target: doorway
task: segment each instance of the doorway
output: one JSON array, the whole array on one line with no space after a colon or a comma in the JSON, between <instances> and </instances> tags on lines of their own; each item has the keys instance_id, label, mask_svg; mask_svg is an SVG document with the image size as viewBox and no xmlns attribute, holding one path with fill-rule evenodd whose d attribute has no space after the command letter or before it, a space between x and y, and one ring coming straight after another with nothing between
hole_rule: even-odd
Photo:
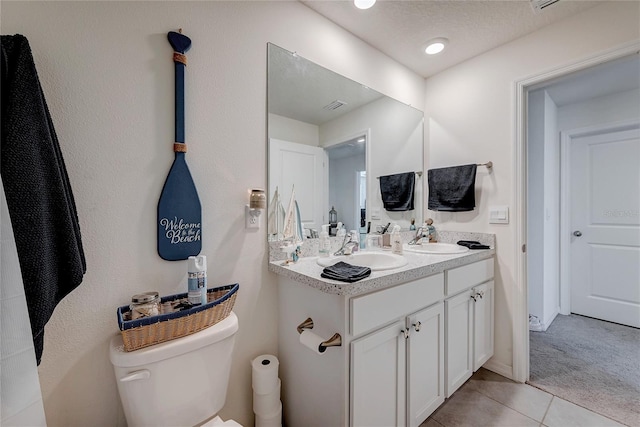
<instances>
[{"instance_id":1,"label":"doorway","mask_svg":"<svg viewBox=\"0 0 640 427\"><path fill-rule=\"evenodd\" d=\"M558 313L564 314L577 313L640 328L640 291L637 287L640 272L637 261L640 256L640 196L640 175L637 164L640 154L640 141L637 137L640 118L640 56L635 54L570 74L530 89L527 104L527 263L528 303L531 325L536 330L546 330ZM616 285L612 287L608 277L615 273Z\"/></svg>"},{"instance_id":2,"label":"doorway","mask_svg":"<svg viewBox=\"0 0 640 427\"><path fill-rule=\"evenodd\" d=\"M367 172L366 152L367 148L367 135L362 133L345 141L325 148L328 160L328 207L335 209L337 213L337 220L343 224L347 232L351 230L359 230L363 220L366 216Z\"/></svg>"},{"instance_id":3,"label":"doorway","mask_svg":"<svg viewBox=\"0 0 640 427\"><path fill-rule=\"evenodd\" d=\"M572 75L620 60L638 55L640 44L636 42L605 52L572 64L525 79L514 82L515 108L515 137L513 178L514 182L514 214L516 225L514 242L515 274L516 289L514 294L513 337L513 362L512 379L521 382L529 381L529 290L528 263L530 244L528 240L529 223L531 219L528 210L529 195L528 181L530 170L541 165L530 165L527 154L529 137L528 108L529 95L535 90L550 86L556 83L560 84L569 80ZM582 87L582 90L566 90L565 94L583 93L591 89L602 90L600 97L604 96L611 87L616 86L614 82L607 85L602 85ZM559 313L562 305L562 296L559 291L548 295L556 295L559 303L556 307ZM607 115L606 111L591 111L592 115L603 117ZM561 252L566 248L560 248ZM566 129L579 127L575 126ZM635 77L637 83L637 73ZM557 277L554 272L553 277Z\"/></svg>"},{"instance_id":4,"label":"doorway","mask_svg":"<svg viewBox=\"0 0 640 427\"><path fill-rule=\"evenodd\" d=\"M520 135L517 158L525 168L516 174L522 192L519 218L522 222L518 239L522 251L518 257L518 274L524 281L522 304L523 314L514 325L514 378L520 381L530 381L530 371L539 372L539 366L529 366L529 326L533 326L531 345L537 345L547 329L551 336L560 328L566 331L555 339L568 340L579 333L586 338L574 350L554 353L553 357L569 357L556 364L567 368L574 358L581 359L592 345L586 340L594 334L576 329L568 335L566 325L577 328L588 323L573 320L576 313L640 327L640 302L638 258L640 254L640 173L637 166L640 155L640 81L640 60L636 49L599 57L557 72L553 79L538 77L539 81L518 82L522 97L519 101ZM578 380L565 390L578 389L597 394L600 390L592 384ZM546 353L542 359L546 369L551 364L550 354ZM548 378L561 377L560 371L545 374ZM594 366L608 362L596 356ZM558 322L563 326L550 327L559 314ZM592 319L606 329L608 323ZM599 340L606 340L609 334L604 333ZM621 325L632 333L638 330Z\"/></svg>"}]
</instances>

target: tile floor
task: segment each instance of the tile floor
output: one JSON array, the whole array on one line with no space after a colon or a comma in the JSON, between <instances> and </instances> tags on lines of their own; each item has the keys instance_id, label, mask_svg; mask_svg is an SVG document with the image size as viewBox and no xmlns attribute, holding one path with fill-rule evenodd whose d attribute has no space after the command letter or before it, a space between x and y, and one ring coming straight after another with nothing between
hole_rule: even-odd
<instances>
[{"instance_id":1,"label":"tile floor","mask_svg":"<svg viewBox=\"0 0 640 427\"><path fill-rule=\"evenodd\" d=\"M621 424L529 385L517 383L485 369L480 369L419 427L505 426L511 427L524 426L571 427L569 426L592 427L622 426Z\"/></svg>"}]
</instances>

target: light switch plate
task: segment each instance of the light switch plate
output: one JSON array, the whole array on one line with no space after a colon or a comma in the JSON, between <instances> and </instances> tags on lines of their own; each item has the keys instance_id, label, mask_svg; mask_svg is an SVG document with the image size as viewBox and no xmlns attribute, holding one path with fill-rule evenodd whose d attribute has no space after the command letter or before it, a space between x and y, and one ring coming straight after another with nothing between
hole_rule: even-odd
<instances>
[{"instance_id":1,"label":"light switch plate","mask_svg":"<svg viewBox=\"0 0 640 427\"><path fill-rule=\"evenodd\" d=\"M509 210L508 206L490 206L489 209L489 223L494 224L509 224Z\"/></svg>"}]
</instances>

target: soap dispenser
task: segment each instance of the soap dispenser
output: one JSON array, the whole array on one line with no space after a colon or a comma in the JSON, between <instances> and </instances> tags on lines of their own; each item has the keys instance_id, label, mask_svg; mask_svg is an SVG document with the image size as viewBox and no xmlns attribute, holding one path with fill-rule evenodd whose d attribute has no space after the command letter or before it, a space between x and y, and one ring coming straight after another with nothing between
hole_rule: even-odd
<instances>
[{"instance_id":1,"label":"soap dispenser","mask_svg":"<svg viewBox=\"0 0 640 427\"><path fill-rule=\"evenodd\" d=\"M329 223L325 225L322 225L322 230L320 234L319 241L319 257L328 257L330 253L330 240L328 231L329 227Z\"/></svg>"},{"instance_id":2,"label":"soap dispenser","mask_svg":"<svg viewBox=\"0 0 640 427\"><path fill-rule=\"evenodd\" d=\"M398 225L394 225L391 235L391 245L392 253L400 255L404 254L403 253L403 246L401 237L400 232L400 226Z\"/></svg>"}]
</instances>

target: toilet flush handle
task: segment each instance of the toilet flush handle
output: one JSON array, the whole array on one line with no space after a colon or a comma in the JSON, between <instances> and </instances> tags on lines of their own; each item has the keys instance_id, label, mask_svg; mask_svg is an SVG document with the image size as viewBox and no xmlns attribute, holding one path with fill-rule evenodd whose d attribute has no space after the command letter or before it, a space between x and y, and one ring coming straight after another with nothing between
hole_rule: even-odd
<instances>
[{"instance_id":1,"label":"toilet flush handle","mask_svg":"<svg viewBox=\"0 0 640 427\"><path fill-rule=\"evenodd\" d=\"M150 376L150 371L145 369L137 371L135 371L119 379L120 382L126 382L138 380L148 379Z\"/></svg>"}]
</instances>

